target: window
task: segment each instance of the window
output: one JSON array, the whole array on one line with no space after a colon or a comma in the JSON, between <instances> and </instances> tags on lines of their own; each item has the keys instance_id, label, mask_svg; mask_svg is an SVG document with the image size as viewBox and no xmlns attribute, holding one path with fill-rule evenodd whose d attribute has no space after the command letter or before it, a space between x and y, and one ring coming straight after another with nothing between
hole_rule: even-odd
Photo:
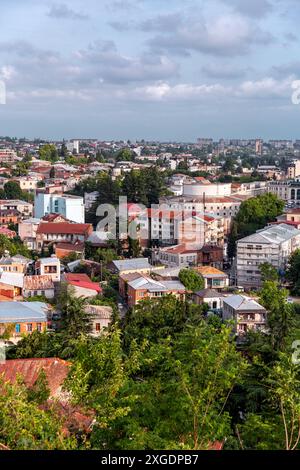
<instances>
[{"instance_id":1,"label":"window","mask_svg":"<svg viewBox=\"0 0 300 470\"><path fill-rule=\"evenodd\" d=\"M42 330L42 324L41 323L37 323L37 331L41 332Z\"/></svg>"},{"instance_id":2,"label":"window","mask_svg":"<svg viewBox=\"0 0 300 470\"><path fill-rule=\"evenodd\" d=\"M28 323L27 326L26 330L27 328L27 332L32 332L32 323Z\"/></svg>"},{"instance_id":3,"label":"window","mask_svg":"<svg viewBox=\"0 0 300 470\"><path fill-rule=\"evenodd\" d=\"M16 324L15 327L15 331L16 333L20 333L20 324Z\"/></svg>"},{"instance_id":4,"label":"window","mask_svg":"<svg viewBox=\"0 0 300 470\"><path fill-rule=\"evenodd\" d=\"M95 327L96 331L96 332L100 332L101 328L101 324L100 323L96 323Z\"/></svg>"}]
</instances>

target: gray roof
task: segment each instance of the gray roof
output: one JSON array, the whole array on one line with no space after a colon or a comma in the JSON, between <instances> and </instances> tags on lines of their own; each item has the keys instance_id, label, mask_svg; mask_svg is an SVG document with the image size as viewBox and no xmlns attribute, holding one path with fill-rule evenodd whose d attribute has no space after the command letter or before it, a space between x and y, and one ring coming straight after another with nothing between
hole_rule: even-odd
<instances>
[{"instance_id":1,"label":"gray roof","mask_svg":"<svg viewBox=\"0 0 300 470\"><path fill-rule=\"evenodd\" d=\"M47 312L48 308L46 303L40 302L14 302L4 301L0 303L0 323L31 322L47 322Z\"/></svg>"},{"instance_id":2,"label":"gray roof","mask_svg":"<svg viewBox=\"0 0 300 470\"><path fill-rule=\"evenodd\" d=\"M152 266L149 263L148 258L132 258L134 259L119 260L115 260L112 262L116 268L120 271L132 270L145 269L151 269Z\"/></svg>"},{"instance_id":3,"label":"gray roof","mask_svg":"<svg viewBox=\"0 0 300 470\"><path fill-rule=\"evenodd\" d=\"M167 281L165 280L161 281L157 281L147 276L141 276L129 282L128 281L128 285L135 289L144 289L150 292L166 292L172 290L180 290L185 291L185 287L180 281L174 280Z\"/></svg>"},{"instance_id":4,"label":"gray roof","mask_svg":"<svg viewBox=\"0 0 300 470\"><path fill-rule=\"evenodd\" d=\"M250 311L256 310L258 311L265 310L263 306L262 306L256 301L255 300L245 296L241 295L233 295L224 299L224 304L228 305L234 309L240 311Z\"/></svg>"},{"instance_id":5,"label":"gray roof","mask_svg":"<svg viewBox=\"0 0 300 470\"><path fill-rule=\"evenodd\" d=\"M292 238L296 236L296 235L300 235L300 230L295 228L290 225L282 223L282 224L269 226L259 231L254 234L241 239L237 243L254 243L269 244L267 243L279 244Z\"/></svg>"},{"instance_id":6,"label":"gray roof","mask_svg":"<svg viewBox=\"0 0 300 470\"><path fill-rule=\"evenodd\" d=\"M223 298L224 296L223 294L215 290L211 289L204 289L195 293L195 295L196 295L203 298Z\"/></svg>"}]
</instances>

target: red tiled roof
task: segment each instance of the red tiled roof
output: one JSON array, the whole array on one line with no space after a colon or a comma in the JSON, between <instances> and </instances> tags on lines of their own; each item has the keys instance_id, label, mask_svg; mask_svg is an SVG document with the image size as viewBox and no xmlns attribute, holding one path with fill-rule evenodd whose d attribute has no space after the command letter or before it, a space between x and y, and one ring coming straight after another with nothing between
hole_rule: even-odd
<instances>
[{"instance_id":1,"label":"red tiled roof","mask_svg":"<svg viewBox=\"0 0 300 470\"><path fill-rule=\"evenodd\" d=\"M31 359L23 359L7 360L2 364L0 364L0 377L3 373L4 380L9 382L14 383L19 375L21 376L26 386L30 388L34 385L41 371L44 370L46 375L50 392L50 396L56 395L67 376L69 371L70 363L58 358L33 358Z\"/></svg>"},{"instance_id":2,"label":"red tiled roof","mask_svg":"<svg viewBox=\"0 0 300 470\"><path fill-rule=\"evenodd\" d=\"M71 234L86 235L92 226L89 224L72 223L64 222L57 222L59 223L51 222L46 222L40 224L37 230L38 235L39 233L47 234Z\"/></svg>"},{"instance_id":3,"label":"red tiled roof","mask_svg":"<svg viewBox=\"0 0 300 470\"><path fill-rule=\"evenodd\" d=\"M65 273L65 280L70 284L76 287L80 287L97 291L99 294L102 290L98 283L94 282L93 283L87 274L75 273Z\"/></svg>"}]
</instances>

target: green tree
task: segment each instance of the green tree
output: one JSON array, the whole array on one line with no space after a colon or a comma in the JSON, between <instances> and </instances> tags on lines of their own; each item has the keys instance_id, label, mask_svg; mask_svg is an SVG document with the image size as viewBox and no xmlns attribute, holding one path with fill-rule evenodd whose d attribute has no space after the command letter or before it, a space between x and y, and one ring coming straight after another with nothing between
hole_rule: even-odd
<instances>
[{"instance_id":1,"label":"green tree","mask_svg":"<svg viewBox=\"0 0 300 470\"><path fill-rule=\"evenodd\" d=\"M131 161L133 158L133 154L131 150L127 148L126 148L119 151L116 157L116 161Z\"/></svg>"},{"instance_id":2,"label":"green tree","mask_svg":"<svg viewBox=\"0 0 300 470\"><path fill-rule=\"evenodd\" d=\"M155 342L168 336L172 336L183 330L187 324L197 325L202 320L202 310L201 306L197 306L180 300L171 294L158 299L153 300L147 299L141 301L127 313L125 322L124 335L124 340L127 347L134 339L140 344L145 340L151 342Z\"/></svg>"},{"instance_id":3,"label":"green tree","mask_svg":"<svg viewBox=\"0 0 300 470\"><path fill-rule=\"evenodd\" d=\"M287 302L288 291L284 289L279 289L277 282L271 281L266 281L260 293L260 303L264 306L267 311L267 322L270 333L271 344L275 351L283 350L286 345L288 335L291 331L292 327L295 326L294 311L293 306Z\"/></svg>"},{"instance_id":4,"label":"green tree","mask_svg":"<svg viewBox=\"0 0 300 470\"><path fill-rule=\"evenodd\" d=\"M195 292L200 290L204 288L204 280L201 276L191 269L181 269L179 273L179 278L182 283L186 288L189 291Z\"/></svg>"},{"instance_id":5,"label":"green tree","mask_svg":"<svg viewBox=\"0 0 300 470\"><path fill-rule=\"evenodd\" d=\"M242 372L246 366L240 354L236 352L229 328L223 328L219 332L203 321L196 327L188 327L172 341L167 337L156 343L146 341L138 347L135 339L131 343L128 352L124 354L120 332L116 329L101 338L95 343L86 340L79 349L77 359L74 363L67 386L71 391L76 403L96 409L96 421L91 438L91 447L99 449L169 449L194 450L207 449L214 440L223 440L231 434L230 417L226 409L227 402L234 385L239 382Z\"/></svg>"},{"instance_id":6,"label":"green tree","mask_svg":"<svg viewBox=\"0 0 300 470\"><path fill-rule=\"evenodd\" d=\"M1 377L0 382L1 393L0 396L0 442L12 450L53 450L74 449L76 446L76 441L72 438L65 437L62 420L55 415L51 408L47 411L41 408L37 402L28 400L28 392L25 386L19 383L11 384L4 381Z\"/></svg>"},{"instance_id":7,"label":"green tree","mask_svg":"<svg viewBox=\"0 0 300 470\"><path fill-rule=\"evenodd\" d=\"M58 152L56 146L53 144L46 144L41 147L40 146L39 153L40 159L43 160L49 161L53 163L57 161L58 159Z\"/></svg>"},{"instance_id":8,"label":"green tree","mask_svg":"<svg viewBox=\"0 0 300 470\"><path fill-rule=\"evenodd\" d=\"M263 281L278 281L278 272L270 263L266 262L264 263L262 263L259 267L261 273L261 277Z\"/></svg>"},{"instance_id":9,"label":"green tree","mask_svg":"<svg viewBox=\"0 0 300 470\"><path fill-rule=\"evenodd\" d=\"M286 278L289 283L290 283L291 289L294 295L299 295L300 293L300 249L298 249L294 251L290 257L288 267L286 274Z\"/></svg>"},{"instance_id":10,"label":"green tree","mask_svg":"<svg viewBox=\"0 0 300 470\"><path fill-rule=\"evenodd\" d=\"M23 191L21 190L20 186L17 182L13 181L9 181L4 185L5 199L22 199L23 195Z\"/></svg>"}]
</instances>

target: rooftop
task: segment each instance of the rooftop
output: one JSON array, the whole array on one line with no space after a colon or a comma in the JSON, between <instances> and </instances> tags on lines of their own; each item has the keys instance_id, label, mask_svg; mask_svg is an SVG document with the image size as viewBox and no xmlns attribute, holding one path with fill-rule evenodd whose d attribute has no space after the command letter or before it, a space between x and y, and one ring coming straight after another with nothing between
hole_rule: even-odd
<instances>
[{"instance_id":1,"label":"rooftop","mask_svg":"<svg viewBox=\"0 0 300 470\"><path fill-rule=\"evenodd\" d=\"M91 224L72 223L64 222L57 222L59 223L51 222L42 222L39 226L37 230L37 234L43 233L44 234L74 234L83 235L87 234L91 227Z\"/></svg>"},{"instance_id":2,"label":"rooftop","mask_svg":"<svg viewBox=\"0 0 300 470\"><path fill-rule=\"evenodd\" d=\"M225 278L223 277L228 277L227 274L220 270L211 266L200 266L198 267L192 268L204 277L220 277Z\"/></svg>"},{"instance_id":3,"label":"rooftop","mask_svg":"<svg viewBox=\"0 0 300 470\"><path fill-rule=\"evenodd\" d=\"M41 290L54 289L54 286L52 278L50 275L35 275L31 276L25 276L24 279L24 289L31 290Z\"/></svg>"},{"instance_id":4,"label":"rooftop","mask_svg":"<svg viewBox=\"0 0 300 470\"><path fill-rule=\"evenodd\" d=\"M285 241L289 240L297 235L300 235L300 231L289 224L281 223L283 224L269 226L259 231L252 235L245 237L238 241L238 245L241 243L256 243L267 244L271 243L275 244L279 244Z\"/></svg>"},{"instance_id":5,"label":"rooftop","mask_svg":"<svg viewBox=\"0 0 300 470\"><path fill-rule=\"evenodd\" d=\"M223 294L218 292L218 291L211 289L204 289L195 293L198 297L205 298L211 298L220 297L224 297Z\"/></svg>"},{"instance_id":6,"label":"rooftop","mask_svg":"<svg viewBox=\"0 0 300 470\"><path fill-rule=\"evenodd\" d=\"M112 262L119 272L120 272L128 270L133 270L131 271L142 269L151 269L152 267L149 262L147 258L132 258L134 259L117 260L113 260Z\"/></svg>"},{"instance_id":7,"label":"rooftop","mask_svg":"<svg viewBox=\"0 0 300 470\"><path fill-rule=\"evenodd\" d=\"M258 302L253 299L250 298L243 295L233 295L224 299L224 303L228 305L236 310L243 311L251 311L255 310L260 311L265 310L263 306L261 306Z\"/></svg>"},{"instance_id":8,"label":"rooftop","mask_svg":"<svg viewBox=\"0 0 300 470\"><path fill-rule=\"evenodd\" d=\"M70 363L58 358L33 358L31 359L21 359L7 360L2 364L0 364L0 375L4 374L4 380L13 383L17 380L18 376L21 376L26 386L30 388L34 385L42 369L45 373L50 391L50 396L56 396L60 390L62 384L68 375Z\"/></svg>"},{"instance_id":9,"label":"rooftop","mask_svg":"<svg viewBox=\"0 0 300 470\"><path fill-rule=\"evenodd\" d=\"M69 284L74 286L75 287L79 287L94 290L99 294L102 290L99 284L95 282L92 282L88 275L87 274L75 273L65 273L64 275L65 279Z\"/></svg>"},{"instance_id":10,"label":"rooftop","mask_svg":"<svg viewBox=\"0 0 300 470\"><path fill-rule=\"evenodd\" d=\"M40 302L16 302L2 301L0 304L0 323L25 322L31 321L34 322L47 322L47 315L48 307L46 303Z\"/></svg>"}]
</instances>

